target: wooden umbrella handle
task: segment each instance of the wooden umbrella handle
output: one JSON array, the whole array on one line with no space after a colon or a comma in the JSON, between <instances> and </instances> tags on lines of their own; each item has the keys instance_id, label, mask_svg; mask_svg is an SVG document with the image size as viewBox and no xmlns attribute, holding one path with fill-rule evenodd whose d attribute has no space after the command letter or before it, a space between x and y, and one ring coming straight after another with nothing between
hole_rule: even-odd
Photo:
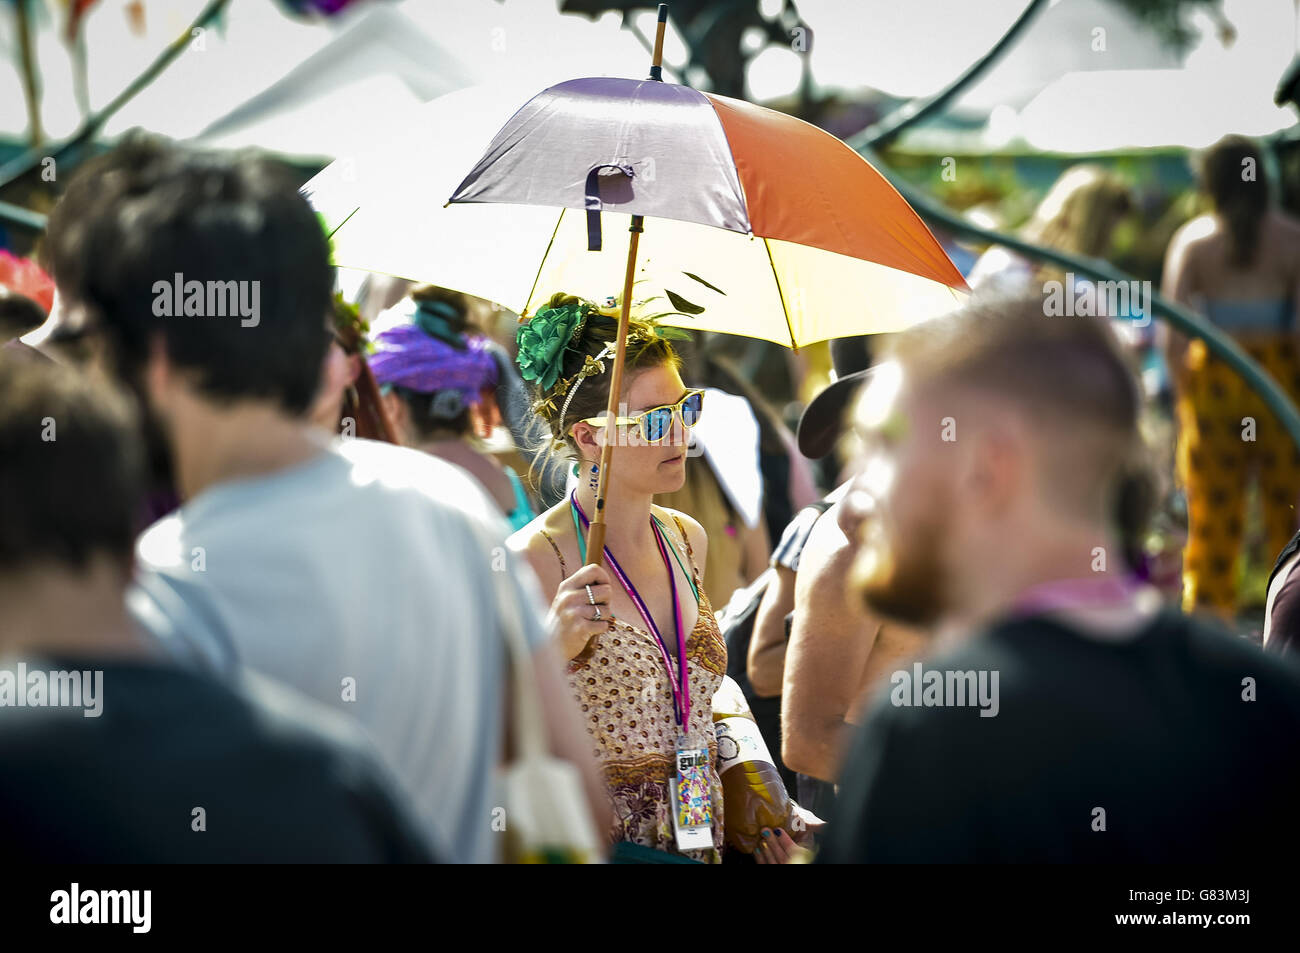
<instances>
[{"instance_id":1,"label":"wooden umbrella handle","mask_svg":"<svg viewBox=\"0 0 1300 953\"><path fill-rule=\"evenodd\" d=\"M630 314L632 290L640 235L643 230L643 216L634 215L629 228L630 238L613 367L611 371L604 444L600 460L595 508L588 531L586 564L601 564L603 560L605 532L604 510L611 469L612 455L617 435L616 421L618 417Z\"/></svg>"},{"instance_id":2,"label":"wooden umbrella handle","mask_svg":"<svg viewBox=\"0 0 1300 953\"><path fill-rule=\"evenodd\" d=\"M605 531L604 510L617 428L614 422L618 418L633 285L640 234L643 230L644 216L633 214L629 228L630 237L619 319L613 368L611 373L604 444L600 459L595 508L588 528L586 565L603 564ZM656 36L653 50L650 79L661 82L662 53L669 5L662 3L658 6Z\"/></svg>"}]
</instances>

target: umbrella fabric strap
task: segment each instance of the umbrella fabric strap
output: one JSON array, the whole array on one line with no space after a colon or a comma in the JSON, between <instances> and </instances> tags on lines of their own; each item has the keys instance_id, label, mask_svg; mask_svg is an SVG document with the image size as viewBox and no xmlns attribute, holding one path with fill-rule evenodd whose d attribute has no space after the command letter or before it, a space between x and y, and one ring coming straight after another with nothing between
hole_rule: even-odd
<instances>
[{"instance_id":1,"label":"umbrella fabric strap","mask_svg":"<svg viewBox=\"0 0 1300 953\"><path fill-rule=\"evenodd\" d=\"M630 179L634 177L635 171L631 165L614 163L597 165L591 168L586 178L585 205L587 211L588 251L600 251L602 247L602 237L600 219L602 204L599 192L598 179L600 172L607 169L617 170Z\"/></svg>"},{"instance_id":2,"label":"umbrella fabric strap","mask_svg":"<svg viewBox=\"0 0 1300 953\"><path fill-rule=\"evenodd\" d=\"M655 640L668 674L674 702L674 713L678 727L682 729L687 724L690 708L689 684L686 673L686 651L680 602L678 596L676 580L666 549L662 531L652 515L651 525L661 557L669 573L677 632L678 652L678 671L674 673L671 659L667 652L666 644L644 601L606 545L604 555L625 590L634 603ZM570 494L570 501L577 528L579 517L584 528L590 523L576 498L576 494ZM586 549L579 531L580 550ZM585 552L582 557L584 564L586 560Z\"/></svg>"}]
</instances>

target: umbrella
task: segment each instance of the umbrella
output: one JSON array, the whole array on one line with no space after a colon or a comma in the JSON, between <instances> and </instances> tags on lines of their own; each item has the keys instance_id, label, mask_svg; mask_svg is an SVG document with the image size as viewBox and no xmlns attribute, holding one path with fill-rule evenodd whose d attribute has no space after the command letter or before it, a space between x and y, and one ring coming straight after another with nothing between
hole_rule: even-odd
<instances>
[{"instance_id":1,"label":"umbrella","mask_svg":"<svg viewBox=\"0 0 1300 953\"><path fill-rule=\"evenodd\" d=\"M619 345L611 375L610 413L615 415L622 378L624 338L635 288L667 299L665 324L764 338L794 348L834 337L898 329L953 309L966 283L915 212L879 173L841 141L812 125L762 107L660 81L658 61L667 9L661 5L651 80L600 77L571 80L546 89L508 117L466 176L451 188L448 208L435 211L413 200L400 168L406 159L414 170L438 164L439 153L457 149L490 111L464 112L471 100L456 101L469 127L442 126L433 147L420 152L416 143L383 150L383 170L328 168L304 188L333 230L337 263L446 285L498 302L526 316L558 287L599 301L621 285ZM604 449L588 559L599 559L603 549L603 512L612 441Z\"/></svg>"}]
</instances>

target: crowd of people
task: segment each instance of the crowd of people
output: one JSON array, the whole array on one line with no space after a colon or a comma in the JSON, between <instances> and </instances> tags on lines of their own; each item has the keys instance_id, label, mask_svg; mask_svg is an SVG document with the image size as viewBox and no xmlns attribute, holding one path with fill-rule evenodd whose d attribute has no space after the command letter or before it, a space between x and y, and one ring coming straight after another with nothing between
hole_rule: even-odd
<instances>
[{"instance_id":1,"label":"crowd of people","mask_svg":"<svg viewBox=\"0 0 1300 953\"><path fill-rule=\"evenodd\" d=\"M475 301L452 290L405 282L344 302L317 215L278 164L134 137L77 172L50 217L40 254L57 291L52 308L7 306L0 360L0 830L10 853L42 861L330 861L482 863L550 859L715 863L1244 860L1300 846L1289 803L1300 781L1300 535L1300 454L1263 405L1197 341L1165 340L1190 522L1182 606L1152 586L1141 540L1169 494L1144 430L1151 400L1138 366L1157 342L1129 334L1122 315L1050 316L1043 307L1045 272L1011 252L989 251L970 274L975 293L955 312L872 344L835 342L835 380L804 408L796 432L709 342L632 315L617 419L608 418L620 303L559 290L503 340ZM1213 211L1182 229L1170 247L1164 290L1230 332L1289 392L1300 396L1294 337L1300 226L1270 203L1267 178L1234 174L1256 147L1233 137L1208 152L1202 167ZM1025 233L1063 251L1100 257L1133 200L1114 177L1086 167L1066 174ZM1222 625L1238 608L1234 577L1250 480L1258 479L1269 547L1277 555L1262 648ZM253 290L254 313L212 313L213 286ZM603 553L587 552L592 521L603 524Z\"/></svg>"}]
</instances>

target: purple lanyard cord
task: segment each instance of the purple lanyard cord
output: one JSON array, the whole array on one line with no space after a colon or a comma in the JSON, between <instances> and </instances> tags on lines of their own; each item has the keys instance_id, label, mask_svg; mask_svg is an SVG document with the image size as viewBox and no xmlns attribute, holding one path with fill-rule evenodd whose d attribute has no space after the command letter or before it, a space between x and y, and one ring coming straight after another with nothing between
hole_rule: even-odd
<instances>
[{"instance_id":1,"label":"purple lanyard cord","mask_svg":"<svg viewBox=\"0 0 1300 953\"><path fill-rule=\"evenodd\" d=\"M674 673L671 659L666 650L666 644L644 601L607 546L603 552L623 587L637 608L660 650L668 675L674 703L674 712L679 728L686 724L690 709L689 681L686 675L686 649L681 610L674 570L665 547L662 532L652 518L651 525L661 557L669 572L677 633L678 655L678 672ZM588 518L576 498L576 494L571 494L570 502L581 518L582 525L585 529L589 524Z\"/></svg>"},{"instance_id":2,"label":"purple lanyard cord","mask_svg":"<svg viewBox=\"0 0 1300 953\"><path fill-rule=\"evenodd\" d=\"M1115 577L1063 579L1034 586L1019 595L1011 609L1017 615L1028 615L1074 608L1085 608L1112 605L1132 598L1142 587L1140 582L1130 575Z\"/></svg>"}]
</instances>

